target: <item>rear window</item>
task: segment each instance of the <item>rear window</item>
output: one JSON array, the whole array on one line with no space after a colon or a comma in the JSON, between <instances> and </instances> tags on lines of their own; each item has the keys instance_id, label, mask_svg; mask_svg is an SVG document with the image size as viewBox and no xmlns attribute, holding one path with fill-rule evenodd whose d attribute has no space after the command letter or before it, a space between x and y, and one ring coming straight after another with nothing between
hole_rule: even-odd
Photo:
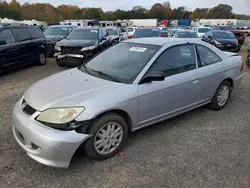
<instances>
[{"instance_id":1,"label":"rear window","mask_svg":"<svg viewBox=\"0 0 250 188\"><path fill-rule=\"evenodd\" d=\"M12 34L10 30L8 29L4 29L6 30L0 31L0 41L6 42L6 44L14 43L14 39Z\"/></svg>"},{"instance_id":2,"label":"rear window","mask_svg":"<svg viewBox=\"0 0 250 188\"><path fill-rule=\"evenodd\" d=\"M200 33L206 33L210 31L212 29L208 28L199 28L198 31Z\"/></svg>"},{"instance_id":3,"label":"rear window","mask_svg":"<svg viewBox=\"0 0 250 188\"><path fill-rule=\"evenodd\" d=\"M16 41L19 42L30 40L32 39L32 38L27 28L11 28L13 35Z\"/></svg>"},{"instance_id":4,"label":"rear window","mask_svg":"<svg viewBox=\"0 0 250 188\"><path fill-rule=\"evenodd\" d=\"M44 36L40 29L36 28L28 28L28 30L29 30L31 35L33 39L37 39L44 38Z\"/></svg>"},{"instance_id":5,"label":"rear window","mask_svg":"<svg viewBox=\"0 0 250 188\"><path fill-rule=\"evenodd\" d=\"M68 34L72 29L68 27L49 27L44 31L44 35L56 35L67 36Z\"/></svg>"},{"instance_id":6,"label":"rear window","mask_svg":"<svg viewBox=\"0 0 250 188\"><path fill-rule=\"evenodd\" d=\"M151 37L159 37L160 35L159 30L157 29L140 29L136 30L136 31L134 35L134 38Z\"/></svg>"}]
</instances>

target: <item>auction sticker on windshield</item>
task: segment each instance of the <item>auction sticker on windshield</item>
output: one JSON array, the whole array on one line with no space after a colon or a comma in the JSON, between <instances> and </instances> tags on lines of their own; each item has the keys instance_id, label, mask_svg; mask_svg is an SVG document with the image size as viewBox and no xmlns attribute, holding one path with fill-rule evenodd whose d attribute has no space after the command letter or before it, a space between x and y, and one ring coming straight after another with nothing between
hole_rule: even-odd
<instances>
[{"instance_id":1,"label":"auction sticker on windshield","mask_svg":"<svg viewBox=\"0 0 250 188\"><path fill-rule=\"evenodd\" d=\"M132 47L128 50L130 51L137 52L144 52L148 49L147 48L137 47Z\"/></svg>"},{"instance_id":2,"label":"auction sticker on windshield","mask_svg":"<svg viewBox=\"0 0 250 188\"><path fill-rule=\"evenodd\" d=\"M62 30L67 30L67 28L62 28Z\"/></svg>"},{"instance_id":3,"label":"auction sticker on windshield","mask_svg":"<svg viewBox=\"0 0 250 188\"><path fill-rule=\"evenodd\" d=\"M97 30L90 30L90 32L94 32L97 33Z\"/></svg>"}]
</instances>

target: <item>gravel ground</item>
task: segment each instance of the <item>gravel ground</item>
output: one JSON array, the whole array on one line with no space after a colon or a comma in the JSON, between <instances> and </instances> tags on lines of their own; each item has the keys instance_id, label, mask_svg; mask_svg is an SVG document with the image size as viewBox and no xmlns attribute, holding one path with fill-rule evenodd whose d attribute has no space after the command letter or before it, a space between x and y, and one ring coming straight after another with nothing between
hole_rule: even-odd
<instances>
[{"instance_id":1,"label":"gravel ground","mask_svg":"<svg viewBox=\"0 0 250 188\"><path fill-rule=\"evenodd\" d=\"M250 123L249 125L250 114L249 110L250 104L250 71L246 68L243 82L239 90L232 97L228 105L224 110L216 112L203 108L198 109L170 120L155 125L136 132L131 134L123 151L126 155L122 156L118 155L105 161L91 161L78 152L73 159L70 168L64 170L47 167L37 163L28 157L15 141L12 135L11 122L11 116L13 107L15 103L29 86L36 81L51 74L64 70L63 68L58 68L53 59L49 59L47 65L43 67L29 67L1 76L0 83L0 182L0 188L11 187L9 188L44 187L48 188L77 187L91 188L112 187L118 188L123 187L162 187L175 188L190 187L241 188L250 188ZM243 46L241 55L246 58L246 46Z\"/></svg>"}]
</instances>

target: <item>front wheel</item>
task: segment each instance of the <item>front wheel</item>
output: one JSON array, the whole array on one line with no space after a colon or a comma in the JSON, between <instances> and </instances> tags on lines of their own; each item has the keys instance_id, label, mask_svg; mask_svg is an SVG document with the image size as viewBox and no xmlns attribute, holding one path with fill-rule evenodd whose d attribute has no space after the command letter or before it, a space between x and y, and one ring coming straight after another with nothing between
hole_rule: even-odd
<instances>
[{"instance_id":1,"label":"front wheel","mask_svg":"<svg viewBox=\"0 0 250 188\"><path fill-rule=\"evenodd\" d=\"M228 102L229 99L231 94L232 88L231 83L227 81L223 81L219 86L216 91L216 93L215 93L211 102L209 105L210 108L217 111L218 110L220 110L224 108Z\"/></svg>"},{"instance_id":2,"label":"front wheel","mask_svg":"<svg viewBox=\"0 0 250 188\"><path fill-rule=\"evenodd\" d=\"M104 160L109 158L115 155L122 148L125 143L128 133L128 126L126 122L123 117L122 118L119 114L113 113L107 113L95 119L90 126L89 131L88 129L87 133L93 136L87 140L84 144L84 149L86 156L92 159L99 160Z\"/></svg>"}]
</instances>

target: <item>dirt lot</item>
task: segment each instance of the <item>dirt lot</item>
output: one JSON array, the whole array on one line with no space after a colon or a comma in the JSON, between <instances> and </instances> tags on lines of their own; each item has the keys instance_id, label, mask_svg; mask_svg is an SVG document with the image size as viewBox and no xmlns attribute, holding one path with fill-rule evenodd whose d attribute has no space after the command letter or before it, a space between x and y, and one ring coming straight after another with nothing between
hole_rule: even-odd
<instances>
[{"instance_id":1,"label":"dirt lot","mask_svg":"<svg viewBox=\"0 0 250 188\"><path fill-rule=\"evenodd\" d=\"M73 187L95 188L106 187L153 187L155 188L172 187L176 188L181 187L205 187L246 188L250 188L250 99L250 71L246 68L243 82L238 92L232 96L231 100L227 107L222 111L216 112L204 108L200 108L171 120L163 122L131 134L129 138L126 146L123 150L124 156L117 156L102 162L88 160L83 155L77 154L73 159L70 168L65 170L52 168L41 165L29 158L13 139L11 126L12 126L11 118L13 106L29 86L36 81L42 78L65 69L57 67L53 59L49 59L48 64L43 67L29 67L4 75L0 77L0 178L0 188L8 187L12 188L41 187L52 188ZM245 59L247 45L242 47L241 54Z\"/></svg>"}]
</instances>

